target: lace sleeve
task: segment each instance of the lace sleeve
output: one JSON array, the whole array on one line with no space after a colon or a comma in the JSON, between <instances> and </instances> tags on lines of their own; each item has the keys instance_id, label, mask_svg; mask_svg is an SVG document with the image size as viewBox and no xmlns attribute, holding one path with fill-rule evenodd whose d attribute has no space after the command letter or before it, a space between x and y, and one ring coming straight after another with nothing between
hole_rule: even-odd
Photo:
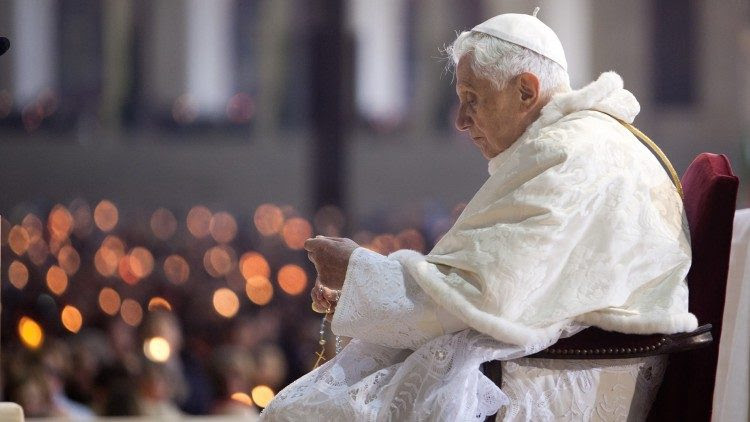
<instances>
[{"instance_id":1,"label":"lace sleeve","mask_svg":"<svg viewBox=\"0 0 750 422\"><path fill-rule=\"evenodd\" d=\"M445 313L419 286L397 260L379 254L363 248L358 248L352 254L341 294L332 323L333 332L338 335L360 339L369 342L389 347L415 349L426 342L445 333L446 317Z\"/></svg>"}]
</instances>

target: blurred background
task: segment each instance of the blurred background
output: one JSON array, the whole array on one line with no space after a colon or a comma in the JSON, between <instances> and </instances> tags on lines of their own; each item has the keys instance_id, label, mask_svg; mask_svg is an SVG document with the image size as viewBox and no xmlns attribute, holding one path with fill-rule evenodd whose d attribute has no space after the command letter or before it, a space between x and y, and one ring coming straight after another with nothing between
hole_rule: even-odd
<instances>
[{"instance_id":1,"label":"blurred background","mask_svg":"<svg viewBox=\"0 0 750 422\"><path fill-rule=\"evenodd\" d=\"M632 0L628 2L583 0L526 1L489 0L0 0L0 35L11 39L12 49L0 58L0 203L2 230L2 399L21 403L28 416L165 415L256 414L281 388L312 368L318 349L320 317L310 310L309 290L316 275L301 246L306 238L318 234L352 237L362 245L384 253L404 247L428 252L487 176L486 163L467 138L453 128L457 100L442 50L459 32L499 13L529 13L539 4L539 17L557 32L566 50L573 87L580 88L606 70L617 70L643 107L635 124L663 148L681 174L698 152L727 153L741 179L748 173L750 105L750 5L748 1ZM748 205L747 184L741 184L739 204Z\"/></svg>"}]
</instances>

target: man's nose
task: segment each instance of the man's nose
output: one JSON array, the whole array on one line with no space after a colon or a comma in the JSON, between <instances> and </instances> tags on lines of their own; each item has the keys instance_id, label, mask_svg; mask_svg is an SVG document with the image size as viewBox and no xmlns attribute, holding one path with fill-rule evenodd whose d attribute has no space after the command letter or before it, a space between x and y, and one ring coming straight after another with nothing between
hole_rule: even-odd
<instances>
[{"instance_id":1,"label":"man's nose","mask_svg":"<svg viewBox=\"0 0 750 422\"><path fill-rule=\"evenodd\" d=\"M465 112L465 108L462 104L460 107L455 120L455 127L460 131L464 131L468 130L471 125L471 119Z\"/></svg>"}]
</instances>

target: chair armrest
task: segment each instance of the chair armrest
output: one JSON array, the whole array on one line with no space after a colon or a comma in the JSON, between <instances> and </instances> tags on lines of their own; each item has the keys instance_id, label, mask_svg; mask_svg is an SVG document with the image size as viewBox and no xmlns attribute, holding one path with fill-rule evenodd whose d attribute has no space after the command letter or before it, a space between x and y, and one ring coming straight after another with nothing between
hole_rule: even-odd
<instances>
[{"instance_id":1,"label":"chair armrest","mask_svg":"<svg viewBox=\"0 0 750 422\"><path fill-rule=\"evenodd\" d=\"M711 324L706 324L689 333L642 335L637 335L612 332L593 327L588 328L570 337L561 339L552 346L542 351L526 357L531 358L560 359L614 359L629 358L681 352L705 347L712 343Z\"/></svg>"},{"instance_id":2,"label":"chair armrest","mask_svg":"<svg viewBox=\"0 0 750 422\"><path fill-rule=\"evenodd\" d=\"M24 422L24 416L23 409L17 403L9 402L0 402L0 420L8 422Z\"/></svg>"}]
</instances>

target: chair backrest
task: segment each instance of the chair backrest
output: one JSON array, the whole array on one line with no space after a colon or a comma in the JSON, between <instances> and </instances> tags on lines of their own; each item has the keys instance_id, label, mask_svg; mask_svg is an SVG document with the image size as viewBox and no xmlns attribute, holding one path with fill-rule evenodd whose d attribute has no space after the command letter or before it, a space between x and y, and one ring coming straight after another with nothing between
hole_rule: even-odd
<instances>
[{"instance_id":1,"label":"chair backrest","mask_svg":"<svg viewBox=\"0 0 750 422\"><path fill-rule=\"evenodd\" d=\"M685 210L690 230L692 251L692 265L688 275L689 295L689 309L697 317L699 324L712 324L714 343L710 346L699 350L671 355L663 382L649 416L650 420L710 421L712 402L722 325L733 221L738 185L738 179L733 173L727 156L705 153L701 153L689 166L682 178Z\"/></svg>"}]
</instances>

